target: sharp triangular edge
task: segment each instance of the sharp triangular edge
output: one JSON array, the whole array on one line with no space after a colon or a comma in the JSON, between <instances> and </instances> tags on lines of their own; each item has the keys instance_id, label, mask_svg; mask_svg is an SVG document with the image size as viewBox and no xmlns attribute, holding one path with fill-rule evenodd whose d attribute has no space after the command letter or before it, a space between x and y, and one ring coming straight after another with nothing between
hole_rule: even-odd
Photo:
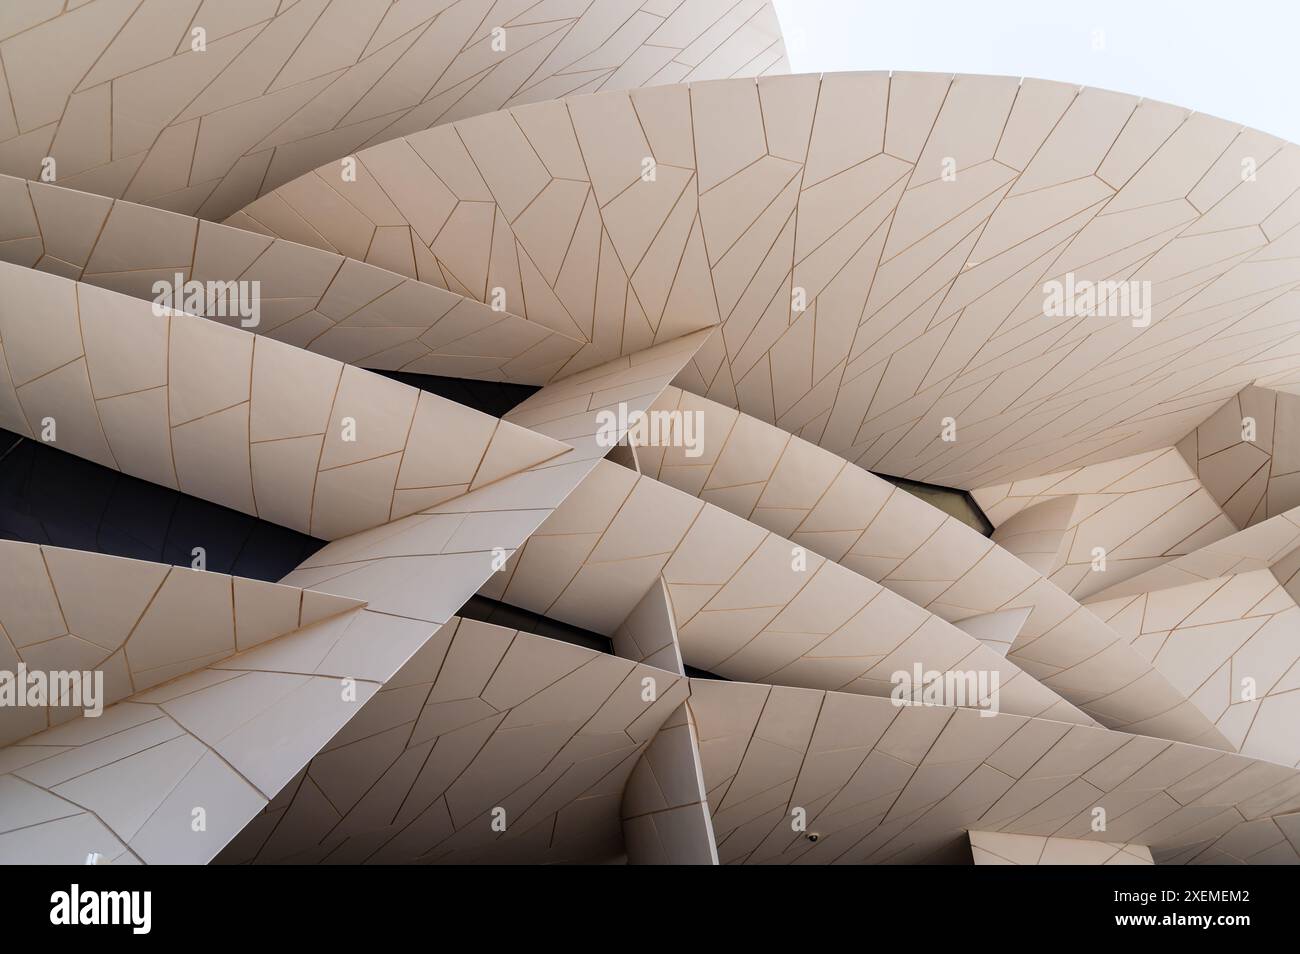
<instances>
[{"instance_id":1,"label":"sharp triangular edge","mask_svg":"<svg viewBox=\"0 0 1300 954\"><path fill-rule=\"evenodd\" d=\"M1295 575L1286 571L1300 543L1300 507L1296 507L1228 536L1215 541L1145 572L1100 591L1084 600L1086 604L1095 604L1231 575L1276 567L1282 568L1275 575L1285 573L1287 580L1278 579L1285 584Z\"/></svg>"},{"instance_id":2,"label":"sharp triangular edge","mask_svg":"<svg viewBox=\"0 0 1300 954\"><path fill-rule=\"evenodd\" d=\"M920 660L926 670L947 668L941 660L961 659L965 668L998 670L1003 707L1023 715L1040 716L1050 711L1061 720L1091 725L1093 719L1058 693L941 618L846 567L810 553L792 541L674 487L602 459L587 481L542 525L486 595L601 633L615 632L661 574L670 590L683 661L727 678L836 688L852 685L854 692L890 695L892 673ZM685 606L678 594L685 584L713 588Z\"/></svg>"},{"instance_id":3,"label":"sharp triangular edge","mask_svg":"<svg viewBox=\"0 0 1300 954\"><path fill-rule=\"evenodd\" d=\"M634 768L624 788L620 810L628 864L637 865L718 865L718 853L701 761L698 735L688 701L677 708L656 734Z\"/></svg>"},{"instance_id":4,"label":"sharp triangular edge","mask_svg":"<svg viewBox=\"0 0 1300 954\"><path fill-rule=\"evenodd\" d=\"M564 443L501 424L494 417L386 377L279 342L89 285L0 262L0 295L15 305L0 311L4 361L0 363L0 421L29 437L47 434L51 446L142 479L330 541L389 522L407 493L435 488L441 501L466 493L485 455L492 460L490 479L499 479L570 451Z\"/></svg>"},{"instance_id":5,"label":"sharp triangular edge","mask_svg":"<svg viewBox=\"0 0 1300 954\"><path fill-rule=\"evenodd\" d=\"M636 764L624 788L620 809L628 864L718 864L718 856L700 760L698 737L688 702L678 707L662 726ZM670 594L662 577L658 577L611 637L616 655L683 675L684 671Z\"/></svg>"},{"instance_id":6,"label":"sharp triangular edge","mask_svg":"<svg viewBox=\"0 0 1300 954\"><path fill-rule=\"evenodd\" d=\"M85 709L100 710L140 692L282 636L325 617L337 615L365 605L362 600L313 594L293 586L99 553L11 541L0 541L0 625L8 638L0 643L0 670L16 674L21 666L29 676L29 686L50 685L43 705L29 705L37 698L19 688L15 705L0 706L0 744L13 742L78 716ZM91 674L101 682L81 687L67 706L52 705L57 673Z\"/></svg>"},{"instance_id":7,"label":"sharp triangular edge","mask_svg":"<svg viewBox=\"0 0 1300 954\"><path fill-rule=\"evenodd\" d=\"M847 693L692 679L690 704L704 745L701 749L722 864L918 864L950 856L953 844L967 845L964 828L992 827L1032 836L1144 845L1156 852L1182 850L1236 829L1228 840L1251 854L1279 841L1260 820L1294 811L1300 803L1300 773L1294 768L1185 743L1119 733L1101 727L1067 726L1052 720L921 705L897 706L889 699ZM1158 824L1130 815L1136 791L1144 804L1151 798L1176 806L1195 792L1195 807L1164 811ZM902 759L902 777L883 808L872 768ZM1041 792L1047 774L1055 794L1088 785L1079 798L1044 802ZM971 790L971 765L977 775L998 771L998 783L987 790ZM1178 763L1180 770L1155 778L1151 758ZM1006 743L1012 736L1032 745L1022 751ZM1108 831L1094 830L1102 808ZM772 796L756 804L760 792Z\"/></svg>"},{"instance_id":8,"label":"sharp triangular edge","mask_svg":"<svg viewBox=\"0 0 1300 954\"><path fill-rule=\"evenodd\" d=\"M1028 606L969 617L954 622L954 625L971 635L1002 656L1006 655L1033 609Z\"/></svg>"},{"instance_id":9,"label":"sharp triangular edge","mask_svg":"<svg viewBox=\"0 0 1300 954\"><path fill-rule=\"evenodd\" d=\"M547 385L505 415L505 420L571 444L578 453L574 459L593 460L605 457L621 441L709 338L714 329L704 329L576 373Z\"/></svg>"},{"instance_id":10,"label":"sharp triangular edge","mask_svg":"<svg viewBox=\"0 0 1300 954\"><path fill-rule=\"evenodd\" d=\"M685 677L587 648L459 615L429 638L347 726L342 727L218 859L224 862L360 863L617 861L624 851L619 807L626 784L654 737L681 712L689 689Z\"/></svg>"},{"instance_id":11,"label":"sharp triangular edge","mask_svg":"<svg viewBox=\"0 0 1300 954\"><path fill-rule=\"evenodd\" d=\"M681 656L671 600L662 577L657 577L638 603L611 636L615 653L622 657L681 674L685 671Z\"/></svg>"}]
</instances>

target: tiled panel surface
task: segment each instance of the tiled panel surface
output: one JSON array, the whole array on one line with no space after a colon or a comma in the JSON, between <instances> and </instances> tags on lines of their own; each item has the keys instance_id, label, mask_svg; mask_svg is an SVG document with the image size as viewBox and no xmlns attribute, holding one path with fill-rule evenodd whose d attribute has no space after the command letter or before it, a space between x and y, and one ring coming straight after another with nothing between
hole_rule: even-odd
<instances>
[{"instance_id":1,"label":"tiled panel surface","mask_svg":"<svg viewBox=\"0 0 1300 954\"><path fill-rule=\"evenodd\" d=\"M661 575L667 587L684 662L728 678L837 689L888 696L893 689L892 674L920 662L924 669L998 672L1002 708L1089 724L1089 717L976 639L876 583L747 522L717 507L604 460L483 589L485 595L597 631L615 633ZM1211 727L1201 716L1184 721L1201 734Z\"/></svg>"},{"instance_id":2,"label":"tiled panel surface","mask_svg":"<svg viewBox=\"0 0 1300 954\"><path fill-rule=\"evenodd\" d=\"M579 647L473 620L454 618L443 626L235 841L219 860L233 862L426 863L608 861L621 856L620 804L624 787L640 756L688 695L687 681L681 676ZM654 700L646 701L644 679L655 680Z\"/></svg>"},{"instance_id":3,"label":"tiled panel surface","mask_svg":"<svg viewBox=\"0 0 1300 954\"><path fill-rule=\"evenodd\" d=\"M590 91L788 70L778 23L768 0L631 0L580 0L576 3L514 3L495 0L299 0L147 0L99 0L70 4L25 0L7 6L0 24L0 56L5 60L5 93L0 100L0 171L36 179L44 156L55 157L60 181L81 189L215 218L228 215L266 190L359 148L446 121L519 103ZM205 48L196 52L194 30L202 29Z\"/></svg>"},{"instance_id":4,"label":"tiled panel surface","mask_svg":"<svg viewBox=\"0 0 1300 954\"><path fill-rule=\"evenodd\" d=\"M612 635L613 650L618 656L674 672L685 673L683 665L671 600L667 586L662 578L657 578L645 594Z\"/></svg>"},{"instance_id":5,"label":"tiled panel surface","mask_svg":"<svg viewBox=\"0 0 1300 954\"><path fill-rule=\"evenodd\" d=\"M1300 864L1300 813L1291 813L1256 820L1239 825L1217 838L1177 852L1166 851L1157 854L1157 864L1184 863L1214 865L1255 864L1291 865Z\"/></svg>"},{"instance_id":6,"label":"tiled panel surface","mask_svg":"<svg viewBox=\"0 0 1300 954\"><path fill-rule=\"evenodd\" d=\"M1293 769L1185 744L1004 714L987 719L970 710L894 705L888 700L836 692L692 680L691 706L698 726L703 767L721 863L917 863L968 852L967 829L1151 846L1153 853L1202 850L1216 839L1295 810L1300 803L1300 775ZM1104 810L1105 832L1092 829L1096 809ZM804 809L806 828L796 830L794 809Z\"/></svg>"},{"instance_id":7,"label":"tiled panel surface","mask_svg":"<svg viewBox=\"0 0 1300 954\"><path fill-rule=\"evenodd\" d=\"M323 619L363 606L363 602L266 582L93 553L0 540L0 670L14 674L20 665L40 673L102 671L103 693L96 702L105 707L134 694ZM81 706L18 707L0 705L0 745L81 716Z\"/></svg>"},{"instance_id":8,"label":"tiled panel surface","mask_svg":"<svg viewBox=\"0 0 1300 954\"><path fill-rule=\"evenodd\" d=\"M454 497L567 451L563 444L402 384L278 342L184 314L156 314L152 304L55 276L3 263L0 284L7 305L0 313L0 425L117 470L325 539L341 537Z\"/></svg>"},{"instance_id":9,"label":"tiled panel surface","mask_svg":"<svg viewBox=\"0 0 1300 954\"><path fill-rule=\"evenodd\" d=\"M717 853L699 759L698 739L688 702L674 711L638 761L624 789L621 816L628 864L718 864ZM685 675L669 591L662 577L655 581L613 635L612 642L617 656Z\"/></svg>"},{"instance_id":10,"label":"tiled panel surface","mask_svg":"<svg viewBox=\"0 0 1300 954\"><path fill-rule=\"evenodd\" d=\"M678 383L800 435L872 470L970 489L1170 447L1247 383L1294 379L1296 360L1300 148L1234 123L1134 96L1033 79L917 73L846 73L721 81L574 97L459 121L362 150L357 182L343 184L334 165L284 185L233 217L233 223L363 258L408 243L421 261L399 269L480 300L503 288L511 310L546 327L596 343L601 354L632 351L716 322L722 327ZM1046 285L1133 281L1130 314L1045 318Z\"/></svg>"},{"instance_id":11,"label":"tiled panel surface","mask_svg":"<svg viewBox=\"0 0 1300 954\"><path fill-rule=\"evenodd\" d=\"M542 384L585 348L582 342L433 285L326 251L150 207L49 184L0 176L0 259L148 300L156 300L155 282L207 283L246 282L249 295L257 282L258 312L256 325L230 305L216 308L186 300L184 310L348 363L374 369Z\"/></svg>"},{"instance_id":12,"label":"tiled panel surface","mask_svg":"<svg viewBox=\"0 0 1300 954\"><path fill-rule=\"evenodd\" d=\"M1091 608L1105 619L1211 719L1238 752L1289 765L1300 764L1300 615L1293 592L1300 567L1300 550L1273 568L1258 569L1092 604Z\"/></svg>"},{"instance_id":13,"label":"tiled panel surface","mask_svg":"<svg viewBox=\"0 0 1300 954\"><path fill-rule=\"evenodd\" d=\"M652 412L695 416L700 439L697 456L681 441L666 447L662 425L656 443L634 448L641 471L727 510L864 576L976 636L998 655L1007 656L1062 696L1111 726L1220 747L1227 744L1188 700L1090 611L1010 551L961 522L831 452L744 414L674 387L652 406ZM749 672L734 678L841 688L845 686L798 682L788 669L781 678ZM1002 526L1020 522L1026 530L1030 511L1020 511ZM1047 497L1045 506L1055 506L1058 498Z\"/></svg>"},{"instance_id":14,"label":"tiled panel surface","mask_svg":"<svg viewBox=\"0 0 1300 954\"><path fill-rule=\"evenodd\" d=\"M994 832L971 831L969 835L971 854L976 865L1154 865L1150 850L1144 846L1119 843L1087 841L1077 839L1023 835Z\"/></svg>"},{"instance_id":15,"label":"tiled panel surface","mask_svg":"<svg viewBox=\"0 0 1300 954\"><path fill-rule=\"evenodd\" d=\"M675 710L641 757L626 784L621 809L628 864L680 864L717 865L718 859L698 750L698 738L688 702Z\"/></svg>"},{"instance_id":16,"label":"tiled panel surface","mask_svg":"<svg viewBox=\"0 0 1300 954\"><path fill-rule=\"evenodd\" d=\"M1178 450L1170 447L1085 467L976 489L973 494L995 526L994 539L1002 546L1041 562L1051 580L1078 600L1233 533L1236 527Z\"/></svg>"},{"instance_id":17,"label":"tiled panel surface","mask_svg":"<svg viewBox=\"0 0 1300 954\"><path fill-rule=\"evenodd\" d=\"M200 547L205 569L274 583L323 545L324 541L114 470L7 431L0 434L0 537L14 540L189 567L194 565Z\"/></svg>"},{"instance_id":18,"label":"tiled panel surface","mask_svg":"<svg viewBox=\"0 0 1300 954\"><path fill-rule=\"evenodd\" d=\"M538 391L506 414L503 420L565 442L575 449L575 458L593 461L604 457L625 435L628 428L665 390L674 376L706 345L712 332L702 330L563 377Z\"/></svg>"},{"instance_id":19,"label":"tiled panel surface","mask_svg":"<svg viewBox=\"0 0 1300 954\"><path fill-rule=\"evenodd\" d=\"M89 0L0 11L0 162L0 195L0 427L85 461L331 541L275 584L31 543L0 542L0 668L104 669L110 705L97 719L58 709L5 709L0 747L0 861L235 862L1020 863L1299 862L1300 518L1296 518L1300 148L1231 123L1118 93L997 77L870 73L783 77L784 52L768 0L581 0L577 3ZM258 326L155 310L154 281L259 282ZM363 368L541 386L499 420ZM1129 281L1142 316L1046 318L1048 282ZM896 676L914 670L999 676L994 698L894 701ZM974 491L992 521L991 539L869 470ZM607 652L474 618L464 607L476 592L572 628ZM702 443L644 438L637 415L689 415ZM205 29L209 50L189 50L190 28Z\"/></svg>"},{"instance_id":20,"label":"tiled panel surface","mask_svg":"<svg viewBox=\"0 0 1300 954\"><path fill-rule=\"evenodd\" d=\"M369 600L378 608L395 614L442 623L491 576L503 577L513 564L506 562L547 517L602 464L601 412L609 402L618 402L631 412L645 410L694 352L696 341L664 344L646 354L622 358L543 388L511 412L520 427L501 420L500 425L565 449L564 453L445 502L422 507L417 513L334 542L309 558L284 581ZM605 437L614 445L623 438L627 420L612 425ZM431 574L438 585L427 585Z\"/></svg>"},{"instance_id":21,"label":"tiled panel surface","mask_svg":"<svg viewBox=\"0 0 1300 954\"><path fill-rule=\"evenodd\" d=\"M493 547L514 547L568 493L590 466L581 462L528 470L469 492L453 502L461 509L436 515L416 515L334 542L291 576L324 577L321 589L347 601L366 600L370 607L310 625L119 702L98 719L79 719L0 750L0 769L15 773L0 780L23 796L18 811L0 821L0 859L68 862L84 859L88 836L106 858L119 861L202 863L209 861L287 784L431 638L492 572ZM184 837L196 807L219 806L223 816L199 838ZM664 700L663 719L685 696L685 680L671 676L680 698ZM629 666L613 657L557 642L555 646ZM617 799L611 799L612 831L619 832ZM121 809L122 816L106 820L107 805ZM87 779L65 789L60 783L74 777ZM141 733L128 731L144 722L150 729ZM329 565L342 555L351 565Z\"/></svg>"},{"instance_id":22,"label":"tiled panel surface","mask_svg":"<svg viewBox=\"0 0 1300 954\"><path fill-rule=\"evenodd\" d=\"M1300 546L1300 506L1267 519L1251 527L1209 544L1096 594L1089 602L1100 601L1163 589L1231 574L1273 567L1281 583L1293 588L1293 573L1287 570L1288 560ZM1290 588L1291 596L1298 596L1297 590Z\"/></svg>"},{"instance_id":23,"label":"tiled panel surface","mask_svg":"<svg viewBox=\"0 0 1300 954\"><path fill-rule=\"evenodd\" d=\"M318 623L118 703L96 719L77 719L0 750L0 783L10 795L0 809L0 858L7 862L79 864L93 851L113 863L207 863L293 776L296 771L371 697L388 674L381 668L429 636L426 629L363 611ZM368 667L353 668L363 655L373 660Z\"/></svg>"},{"instance_id":24,"label":"tiled panel surface","mask_svg":"<svg viewBox=\"0 0 1300 954\"><path fill-rule=\"evenodd\" d=\"M1251 386L1234 395L1176 446L1235 526L1243 529L1300 504L1300 394Z\"/></svg>"}]
</instances>

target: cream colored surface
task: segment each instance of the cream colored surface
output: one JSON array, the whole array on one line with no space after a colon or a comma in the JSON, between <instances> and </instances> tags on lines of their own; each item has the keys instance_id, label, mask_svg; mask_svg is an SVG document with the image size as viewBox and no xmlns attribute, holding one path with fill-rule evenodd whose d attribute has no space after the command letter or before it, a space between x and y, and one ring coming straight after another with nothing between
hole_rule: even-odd
<instances>
[{"instance_id":1,"label":"cream colored surface","mask_svg":"<svg viewBox=\"0 0 1300 954\"><path fill-rule=\"evenodd\" d=\"M1150 850L1144 846L1110 842L1087 841L1076 839L975 831L969 833L971 853L975 864L1017 865L1154 865Z\"/></svg>"},{"instance_id":2,"label":"cream colored surface","mask_svg":"<svg viewBox=\"0 0 1300 954\"><path fill-rule=\"evenodd\" d=\"M687 702L675 710L651 742L634 769L625 786L621 810L628 864L717 865L718 859L710 815L705 793L695 725Z\"/></svg>"},{"instance_id":3,"label":"cream colored surface","mask_svg":"<svg viewBox=\"0 0 1300 954\"><path fill-rule=\"evenodd\" d=\"M400 383L284 344L184 314L155 313L153 306L111 291L0 263L0 292L7 302L0 314L0 425L40 440L54 422L52 446L129 474L326 539L342 537L448 500L568 451L563 444Z\"/></svg>"},{"instance_id":4,"label":"cream colored surface","mask_svg":"<svg viewBox=\"0 0 1300 954\"><path fill-rule=\"evenodd\" d=\"M682 677L572 645L472 620L455 618L443 626L224 853L220 860L352 863L507 863L615 860L622 852L619 807L625 784L639 757L687 695L687 681ZM642 679L656 679L656 699L644 701ZM505 831L493 830L494 809L500 809Z\"/></svg>"},{"instance_id":5,"label":"cream colored surface","mask_svg":"<svg viewBox=\"0 0 1300 954\"><path fill-rule=\"evenodd\" d=\"M1042 561L1052 581L1079 600L1234 532L1235 526L1178 451L1171 447L1085 467L978 489L972 494L995 526L994 540L1011 549L1036 548L1060 539Z\"/></svg>"},{"instance_id":6,"label":"cream colored surface","mask_svg":"<svg viewBox=\"0 0 1300 954\"><path fill-rule=\"evenodd\" d=\"M602 89L787 70L778 23L768 0L630 0L585 0L564 4L466 0L243 0L99 0L69 5L25 0L0 14L0 56L5 64L0 112L0 171L36 179L44 156L56 158L60 182L82 189L218 219L310 168L367 146L440 123L513 104ZM194 51L195 31L202 29L206 50Z\"/></svg>"},{"instance_id":7,"label":"cream colored surface","mask_svg":"<svg viewBox=\"0 0 1300 954\"><path fill-rule=\"evenodd\" d=\"M1239 825L1211 842L1199 844L1180 852L1163 852L1157 859L1157 863L1164 864L1180 863L1218 865L1251 864L1300 864L1300 812L1262 818Z\"/></svg>"},{"instance_id":8,"label":"cream colored surface","mask_svg":"<svg viewBox=\"0 0 1300 954\"><path fill-rule=\"evenodd\" d=\"M923 669L998 672L1000 705L1005 710L1090 724L1089 717L974 638L874 582L821 557L786 540L686 494L603 460L586 480L529 539L482 591L485 595L599 632L614 633L661 575L667 587L684 662L728 678L825 688L888 696L894 688L893 675L920 663ZM1203 719L1189 719L1198 734L1211 728Z\"/></svg>"},{"instance_id":9,"label":"cream colored surface","mask_svg":"<svg viewBox=\"0 0 1300 954\"><path fill-rule=\"evenodd\" d=\"M131 697L110 708L99 719L77 719L0 750L0 783L7 791L0 827L0 858L7 862L81 864L89 853L96 851L112 863L206 863L292 778L295 763L305 762L380 686L347 673L355 698L345 697L338 669L321 673L264 669L257 649ZM283 638L316 643L328 620ZM205 809L205 828L194 829L196 807ZM357 626L367 630L373 616L362 611ZM378 633L370 632L362 642L374 642Z\"/></svg>"},{"instance_id":10,"label":"cream colored surface","mask_svg":"<svg viewBox=\"0 0 1300 954\"><path fill-rule=\"evenodd\" d=\"M721 863L909 863L969 860L967 829L1150 846L1153 853L1187 851L1262 820L1294 812L1300 804L1300 774L1290 768L1186 744L1011 715L983 718L971 710L894 705L888 700L835 692L691 680L691 706L697 720L705 778ZM1105 809L1105 832L1092 831L1094 809ZM795 808L806 810L806 832L793 829Z\"/></svg>"},{"instance_id":11,"label":"cream colored surface","mask_svg":"<svg viewBox=\"0 0 1300 954\"><path fill-rule=\"evenodd\" d=\"M704 438L700 456L690 457L685 447L639 446L634 449L641 471L779 534L868 578L976 636L996 653L1031 673L1046 686L1110 727L1220 747L1228 744L1198 709L1093 613L1011 553L958 520L826 450L754 418L678 389L669 389L651 410L697 415ZM749 672L736 678L842 689L846 686L800 682L787 670L782 679ZM1031 511L1020 511L1003 526L1030 516ZM1057 497L1047 497L1046 506L1056 506Z\"/></svg>"},{"instance_id":12,"label":"cream colored surface","mask_svg":"<svg viewBox=\"0 0 1300 954\"><path fill-rule=\"evenodd\" d=\"M207 314L207 308L175 307L342 361L367 368L543 384L584 348L582 342L434 286L322 250L150 207L47 184L0 175L0 260L35 268L146 300L156 300L155 281L173 287L178 273L182 282L246 282L247 293L257 295L257 324L242 315Z\"/></svg>"},{"instance_id":13,"label":"cream colored surface","mask_svg":"<svg viewBox=\"0 0 1300 954\"><path fill-rule=\"evenodd\" d=\"M626 784L620 811L628 864L718 864L718 858L700 765L698 738L688 702L683 704L669 717L640 758ZM685 675L668 587L661 577L655 581L611 637L615 655Z\"/></svg>"},{"instance_id":14,"label":"cream colored surface","mask_svg":"<svg viewBox=\"0 0 1300 954\"><path fill-rule=\"evenodd\" d=\"M1300 504L1300 394L1251 386L1236 394L1176 446L1235 526L1243 529Z\"/></svg>"},{"instance_id":15,"label":"cream colored surface","mask_svg":"<svg viewBox=\"0 0 1300 954\"><path fill-rule=\"evenodd\" d=\"M3 540L0 545L0 671L16 673L20 664L36 672L103 672L103 694L95 701L102 707L295 630L364 605L361 601L260 581L95 553ZM51 705L43 708L0 706L0 746L80 716L83 707Z\"/></svg>"},{"instance_id":16,"label":"cream colored surface","mask_svg":"<svg viewBox=\"0 0 1300 954\"><path fill-rule=\"evenodd\" d=\"M1098 602L1123 596L1145 593L1240 572L1278 567L1277 573L1280 582L1289 587L1293 586L1293 576L1285 570L1286 562L1300 546L1300 506L1207 545L1098 593L1089 602ZM1299 595L1292 589L1292 596Z\"/></svg>"},{"instance_id":17,"label":"cream colored surface","mask_svg":"<svg viewBox=\"0 0 1300 954\"><path fill-rule=\"evenodd\" d=\"M671 380L710 340L711 331L703 330L565 376L549 384L512 409L502 420L569 444L576 451L568 458L593 461L603 458L624 438L630 425L660 397ZM601 429L602 419L612 422L617 426Z\"/></svg>"},{"instance_id":18,"label":"cream colored surface","mask_svg":"<svg viewBox=\"0 0 1300 954\"><path fill-rule=\"evenodd\" d=\"M1300 608L1291 592L1300 569L1300 551L1296 551L1272 568L1258 569L1091 604L1091 608L1106 620L1212 720L1237 751L1289 765L1300 765L1300 639Z\"/></svg>"},{"instance_id":19,"label":"cream colored surface","mask_svg":"<svg viewBox=\"0 0 1300 954\"><path fill-rule=\"evenodd\" d=\"M0 747L0 861L228 862L1089 863L1299 862L1300 528L1295 428L1300 387L1300 148L1218 119L1116 93L1006 77L870 73L782 76L784 50L767 0L582 0L578 3L92 0L0 12L0 169L35 178L52 154L57 184L0 177L0 427L158 484L331 540L278 585L18 542L0 544L0 667L104 668L111 706L97 719L44 708L5 716ZM262 320L255 329L152 308L154 280L260 281ZM1065 279L1149 282L1152 320L1044 317L1045 283ZM545 385L499 421L358 366ZM458 615L475 592L611 637L614 656ZM997 695L958 707L894 701L895 676L915 669L999 676ZM868 471L971 489L990 516L991 540ZM640 412L692 415L700 445L657 447L635 424ZM190 27L207 29L208 51L188 51ZM722 678L687 680L685 663Z\"/></svg>"},{"instance_id":20,"label":"cream colored surface","mask_svg":"<svg viewBox=\"0 0 1300 954\"><path fill-rule=\"evenodd\" d=\"M0 860L77 862L94 850L117 862L207 863L264 808L405 664L427 647L455 612L493 572L496 555L511 553L590 471L593 462L556 460L503 477L437 507L340 539L319 551L285 580L311 578L344 603L365 600L368 608L303 628L118 703L99 720L79 720L31 737L0 751L0 782L14 793L13 809L0 816ZM667 681L661 707L645 728L644 742L685 696L685 679L645 667ZM597 660L592 670L600 681L612 673L639 695L641 684L628 675L633 665L581 650ZM185 838L194 804L220 806L224 815L199 838ZM607 798L610 835L620 839L619 783ZM635 715L608 730L626 741ZM573 699L567 687L553 696L562 711ZM621 718L627 706L608 702L606 711ZM612 685L591 700L597 707L610 697ZM499 767L490 759L483 769L491 779ZM120 738L125 731L143 723L149 727ZM466 448L453 444L450 453L464 456Z\"/></svg>"},{"instance_id":21,"label":"cream colored surface","mask_svg":"<svg viewBox=\"0 0 1300 954\"><path fill-rule=\"evenodd\" d=\"M335 167L324 167L252 203L231 222L361 257L395 227L431 265L420 277L479 299L502 287L510 310L551 329L595 341L603 354L629 351L717 322L723 327L678 381L683 387L777 424L872 470L949 486L979 487L1170 447L1243 386L1296 373L1300 148L1233 123L1134 96L1029 79L904 73L847 73L720 81L580 97L463 120L361 151L358 182L341 183ZM1149 281L1150 325L1140 316L1046 318L1044 285L1078 281ZM379 202L376 187L399 179L413 197ZM945 417L956 421L955 441L941 440ZM656 163L653 180L641 177L646 159ZM414 152L429 166L399 161Z\"/></svg>"},{"instance_id":22,"label":"cream colored surface","mask_svg":"<svg viewBox=\"0 0 1300 954\"><path fill-rule=\"evenodd\" d=\"M618 656L684 675L684 670L673 612L667 587L662 578L658 578L611 636L613 650Z\"/></svg>"}]
</instances>

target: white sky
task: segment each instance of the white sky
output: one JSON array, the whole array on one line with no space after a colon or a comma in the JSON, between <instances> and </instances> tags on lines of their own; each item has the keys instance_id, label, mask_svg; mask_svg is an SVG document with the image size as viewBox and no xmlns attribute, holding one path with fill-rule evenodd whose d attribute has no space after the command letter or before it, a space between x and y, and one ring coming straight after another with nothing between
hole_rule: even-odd
<instances>
[{"instance_id":1,"label":"white sky","mask_svg":"<svg viewBox=\"0 0 1300 954\"><path fill-rule=\"evenodd\" d=\"M1293 142L1300 142L1300 0L850 0L773 0L784 30L794 73L851 70L912 70L1029 76L1109 89L1172 103L1260 129ZM1094 31L1103 31L1103 49L1093 50Z\"/></svg>"}]
</instances>

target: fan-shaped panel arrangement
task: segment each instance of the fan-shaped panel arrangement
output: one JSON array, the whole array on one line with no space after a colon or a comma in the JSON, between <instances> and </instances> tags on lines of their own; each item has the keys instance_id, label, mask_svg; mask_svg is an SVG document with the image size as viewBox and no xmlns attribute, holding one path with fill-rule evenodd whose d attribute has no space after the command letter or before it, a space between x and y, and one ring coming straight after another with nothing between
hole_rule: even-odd
<instances>
[{"instance_id":1,"label":"fan-shaped panel arrangement","mask_svg":"<svg viewBox=\"0 0 1300 954\"><path fill-rule=\"evenodd\" d=\"M767 0L589 0L555 2L93 0L15 5L0 17L0 492L25 494L0 524L0 855L0 862L133 863L1123 864L1300 862L1300 529L1296 424L1300 419L1300 148L1228 122L1133 96L1030 79L910 73L787 74L780 30ZM142 519L136 560L101 551L96 521L146 508L109 480L156 487L242 521L237 546L256 549L260 528L294 530L292 556L263 579L205 568L204 526ZM36 454L74 463L88 500L72 533L41 508ZM474 394L464 381L502 390L499 418L442 395Z\"/></svg>"}]
</instances>

